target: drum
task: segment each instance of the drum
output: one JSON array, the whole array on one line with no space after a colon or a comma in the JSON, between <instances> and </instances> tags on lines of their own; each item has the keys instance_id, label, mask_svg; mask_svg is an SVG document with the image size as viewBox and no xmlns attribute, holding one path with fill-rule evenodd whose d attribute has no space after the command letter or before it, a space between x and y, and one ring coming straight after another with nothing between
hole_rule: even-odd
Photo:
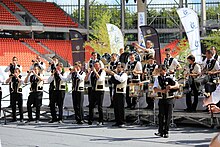
<instances>
[{"instance_id":1,"label":"drum","mask_svg":"<svg viewBox=\"0 0 220 147\"><path fill-rule=\"evenodd\" d=\"M143 97L143 93L144 93L143 89L143 85L138 83L130 83L129 86L129 97Z\"/></svg>"},{"instance_id":2,"label":"drum","mask_svg":"<svg viewBox=\"0 0 220 147\"><path fill-rule=\"evenodd\" d=\"M210 77L209 75L202 75L200 76L196 77L198 78L194 78L194 81L195 83L203 85L209 81Z\"/></svg>"},{"instance_id":3,"label":"drum","mask_svg":"<svg viewBox=\"0 0 220 147\"><path fill-rule=\"evenodd\" d=\"M129 60L129 54L131 53L127 52L125 52L121 54L119 60L119 61L123 63L127 63ZM139 54L136 52L131 52L135 54L135 59L136 61L140 61L140 59L141 59Z\"/></svg>"},{"instance_id":4,"label":"drum","mask_svg":"<svg viewBox=\"0 0 220 147\"><path fill-rule=\"evenodd\" d=\"M111 55L107 53L104 53L104 55L102 55L100 60L102 61L104 65L106 65L110 62L111 58Z\"/></svg>"}]
</instances>

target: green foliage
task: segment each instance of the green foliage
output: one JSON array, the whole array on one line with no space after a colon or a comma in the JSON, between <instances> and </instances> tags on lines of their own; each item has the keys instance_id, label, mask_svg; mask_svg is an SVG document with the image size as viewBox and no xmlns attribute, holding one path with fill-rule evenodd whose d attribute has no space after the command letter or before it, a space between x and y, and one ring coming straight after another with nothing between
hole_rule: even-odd
<instances>
[{"instance_id":1,"label":"green foliage","mask_svg":"<svg viewBox=\"0 0 220 147\"><path fill-rule=\"evenodd\" d=\"M90 28L92 31L90 37L90 39L91 41L85 43L85 45L88 45L95 49L95 51L102 55L102 54L107 53L111 53L110 46L109 38L107 29L106 24L107 23L109 23L111 18L111 14L108 10L104 12L103 11L102 15L97 16L97 20L93 22Z\"/></svg>"},{"instance_id":2,"label":"green foliage","mask_svg":"<svg viewBox=\"0 0 220 147\"><path fill-rule=\"evenodd\" d=\"M215 46L217 49L219 53L220 51L220 31L214 31L216 32L212 32L212 33L208 35L208 37L201 41L203 42L201 43L205 43L203 44L208 48L212 47L210 46Z\"/></svg>"},{"instance_id":3,"label":"green foliage","mask_svg":"<svg viewBox=\"0 0 220 147\"><path fill-rule=\"evenodd\" d=\"M217 19L218 15L217 17L217 14L220 13L220 5L216 6L218 7L208 7L206 11L207 13L207 18L210 19Z\"/></svg>"}]
</instances>

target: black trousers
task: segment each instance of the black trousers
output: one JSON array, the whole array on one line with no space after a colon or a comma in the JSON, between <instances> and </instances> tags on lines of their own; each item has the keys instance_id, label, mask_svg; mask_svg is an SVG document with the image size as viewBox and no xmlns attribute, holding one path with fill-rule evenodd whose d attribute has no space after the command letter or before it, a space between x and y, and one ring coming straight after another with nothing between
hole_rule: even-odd
<instances>
[{"instance_id":1,"label":"black trousers","mask_svg":"<svg viewBox=\"0 0 220 147\"><path fill-rule=\"evenodd\" d=\"M109 93L110 91L110 106L113 105L113 87L111 86L109 86L109 91L110 89Z\"/></svg>"},{"instance_id":2,"label":"black trousers","mask_svg":"<svg viewBox=\"0 0 220 147\"><path fill-rule=\"evenodd\" d=\"M190 110L196 110L198 103L198 94L199 96L198 91L196 87L194 82L189 86L191 87L191 91L188 91L190 92L186 94L186 101L187 109ZM193 91L194 96L194 100L192 104L192 100L191 95Z\"/></svg>"},{"instance_id":3,"label":"black trousers","mask_svg":"<svg viewBox=\"0 0 220 147\"><path fill-rule=\"evenodd\" d=\"M170 122L172 117L172 113L174 102L174 100L172 99L160 99L158 103L159 109L159 116L158 114L159 122L159 127L158 132L162 134L168 134Z\"/></svg>"},{"instance_id":4,"label":"black trousers","mask_svg":"<svg viewBox=\"0 0 220 147\"><path fill-rule=\"evenodd\" d=\"M49 105L50 107L50 103L52 98L52 94L53 90L49 90Z\"/></svg>"},{"instance_id":5,"label":"black trousers","mask_svg":"<svg viewBox=\"0 0 220 147\"><path fill-rule=\"evenodd\" d=\"M89 103L90 103L92 95L92 87L88 87L88 99Z\"/></svg>"},{"instance_id":6,"label":"black trousers","mask_svg":"<svg viewBox=\"0 0 220 147\"><path fill-rule=\"evenodd\" d=\"M125 100L125 95L127 94L119 93L115 93L113 96L113 103L115 118L116 124L121 125L125 123L125 110L124 106Z\"/></svg>"},{"instance_id":7,"label":"black trousers","mask_svg":"<svg viewBox=\"0 0 220 147\"><path fill-rule=\"evenodd\" d=\"M53 121L62 120L63 118L63 103L65 96L65 91L63 90L54 90L52 93L52 97L50 103L50 108L52 119ZM56 111L56 107L55 107L57 104L59 111L58 119L57 120Z\"/></svg>"},{"instance_id":8,"label":"black trousers","mask_svg":"<svg viewBox=\"0 0 220 147\"><path fill-rule=\"evenodd\" d=\"M42 102L43 92L31 92L29 96L28 97L27 105L28 115L29 120L33 120L32 113L32 105L36 107L36 120L39 120L40 116L40 108L42 104Z\"/></svg>"},{"instance_id":9,"label":"black trousers","mask_svg":"<svg viewBox=\"0 0 220 147\"><path fill-rule=\"evenodd\" d=\"M96 91L92 90L91 97L89 105L89 121L91 121L91 123L94 119L93 117L94 113L94 109L97 103L98 107L99 118L98 120L99 122L103 122L103 103L104 95L104 91Z\"/></svg>"},{"instance_id":10,"label":"black trousers","mask_svg":"<svg viewBox=\"0 0 220 147\"><path fill-rule=\"evenodd\" d=\"M130 108L135 107L137 103L137 97L129 97L129 88L127 85L126 92L126 99L127 107Z\"/></svg>"},{"instance_id":11,"label":"black trousers","mask_svg":"<svg viewBox=\"0 0 220 147\"><path fill-rule=\"evenodd\" d=\"M0 113L1 111L1 107L2 95L2 91L0 91ZM0 86L0 88L1 88L1 87Z\"/></svg>"},{"instance_id":12,"label":"black trousers","mask_svg":"<svg viewBox=\"0 0 220 147\"><path fill-rule=\"evenodd\" d=\"M78 121L82 121L83 119L84 113L83 108L84 96L84 92L74 91L72 93L72 98L73 106L75 113L75 120Z\"/></svg>"},{"instance_id":13,"label":"black trousers","mask_svg":"<svg viewBox=\"0 0 220 147\"><path fill-rule=\"evenodd\" d=\"M12 106L11 104L12 108L12 119L15 120L16 120L16 102L17 102L19 110L20 118L20 120L23 120L23 97L22 93L11 93L11 102Z\"/></svg>"}]
</instances>

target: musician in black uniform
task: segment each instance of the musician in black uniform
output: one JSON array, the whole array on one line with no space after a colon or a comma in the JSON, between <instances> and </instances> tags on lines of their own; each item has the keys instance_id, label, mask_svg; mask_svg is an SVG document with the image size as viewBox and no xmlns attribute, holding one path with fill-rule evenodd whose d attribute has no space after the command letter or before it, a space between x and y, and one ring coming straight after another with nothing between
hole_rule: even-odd
<instances>
[{"instance_id":1,"label":"musician in black uniform","mask_svg":"<svg viewBox=\"0 0 220 147\"><path fill-rule=\"evenodd\" d=\"M216 87L216 85L214 81L217 77L218 72L219 74L220 67L219 62L215 59L213 57L213 52L210 50L206 50L206 58L203 64L204 69L202 71L203 74L208 74L209 76L209 81L205 83L205 91L204 95L207 97L209 97L211 94L211 92L215 91Z\"/></svg>"},{"instance_id":2,"label":"musician in black uniform","mask_svg":"<svg viewBox=\"0 0 220 147\"><path fill-rule=\"evenodd\" d=\"M192 55L191 55L187 57L187 59L189 63L189 72L186 76L188 77L188 85L187 83L189 91L186 95L186 103L187 109L186 107L185 111L190 112L195 112L197 107L198 101L198 85L195 85L198 83L195 83L194 79L199 75L201 74L201 69L200 65L195 62L195 57ZM192 104L192 100L191 98L192 92L194 96L194 100Z\"/></svg>"},{"instance_id":3,"label":"musician in black uniform","mask_svg":"<svg viewBox=\"0 0 220 147\"><path fill-rule=\"evenodd\" d=\"M32 64L30 68L30 71L34 69L33 68L36 66L39 66L40 70L41 68L41 72L43 75L43 70L44 70L46 66L44 65L46 64L41 61L41 58L38 54L36 57L36 60L32 60Z\"/></svg>"},{"instance_id":4,"label":"musician in black uniform","mask_svg":"<svg viewBox=\"0 0 220 147\"><path fill-rule=\"evenodd\" d=\"M1 111L1 107L2 95L2 89L0 85L0 113ZM4 83L2 82L4 81L2 77L0 75L0 83Z\"/></svg>"},{"instance_id":5,"label":"musician in black uniform","mask_svg":"<svg viewBox=\"0 0 220 147\"><path fill-rule=\"evenodd\" d=\"M158 66L155 61L153 57L151 56L149 59L147 64L144 64L143 69L142 80L145 81L143 80L147 80L149 81L146 86L146 89L148 89L149 84L154 82L154 78L153 74L154 70L158 68ZM153 98L152 98L148 96L148 91L146 94L146 101L148 105L146 108L147 109L153 110L154 106L154 102Z\"/></svg>"},{"instance_id":6,"label":"musician in black uniform","mask_svg":"<svg viewBox=\"0 0 220 147\"><path fill-rule=\"evenodd\" d=\"M111 62L109 64L109 70L114 71L116 70L116 67L118 63L117 54L115 53L114 52L111 56ZM113 100L112 95L113 97L113 91L112 84L111 80L107 81L109 82L110 98L111 103L110 106L107 108L113 108Z\"/></svg>"},{"instance_id":7,"label":"musician in black uniform","mask_svg":"<svg viewBox=\"0 0 220 147\"><path fill-rule=\"evenodd\" d=\"M159 99L158 105L159 107L159 116L158 114L159 122L159 126L158 133L155 133L156 136L165 137L163 138L168 138L168 135L169 127L172 115L172 111L174 103L174 97L173 93L175 90L173 89L178 89L179 87L178 83L173 80L172 77L168 76L166 72L167 70L165 65L161 65L158 67L160 71L160 75L155 79L154 86L154 91L158 93L158 95L161 95L162 99Z\"/></svg>"},{"instance_id":8,"label":"musician in black uniform","mask_svg":"<svg viewBox=\"0 0 220 147\"><path fill-rule=\"evenodd\" d=\"M73 106L75 113L75 119L77 124L83 124L83 119L84 121L83 115L84 115L83 111L84 93L84 86L85 72L81 70L82 66L80 61L77 62L75 62L74 66L70 73L67 77L68 78L64 78L61 74L59 75L62 80L64 81L68 81L72 80L72 98Z\"/></svg>"},{"instance_id":9,"label":"musician in black uniform","mask_svg":"<svg viewBox=\"0 0 220 147\"><path fill-rule=\"evenodd\" d=\"M125 69L128 75L128 81L127 79L128 84L132 82L132 83L136 83L140 82L140 76L142 73L142 66L141 62L135 60L135 55L134 53L130 53L129 57L130 61L128 62L127 63ZM134 98L129 97L129 84L126 89L126 98L127 108L134 109L135 109L137 102L137 97L132 97Z\"/></svg>"},{"instance_id":10,"label":"musician in black uniform","mask_svg":"<svg viewBox=\"0 0 220 147\"><path fill-rule=\"evenodd\" d=\"M89 104L89 119L88 124L91 125L92 125L94 112L94 109L97 103L98 106L98 110L99 114L98 125L102 125L103 123L103 110L102 108L104 96L105 86L105 80L106 72L102 69L101 68L100 62L96 62L94 65L94 68L91 68L91 71L89 70L87 75L85 79L90 81L92 87L91 96Z\"/></svg>"},{"instance_id":11,"label":"musician in black uniform","mask_svg":"<svg viewBox=\"0 0 220 147\"><path fill-rule=\"evenodd\" d=\"M9 77L10 76L14 74L14 70L17 68L19 68L22 73L22 66L18 64L18 58L14 56L12 59L12 63L10 63L10 65L6 67L5 72L10 72L10 73ZM10 95L11 93L11 86L10 88L11 84L9 82L9 89ZM7 107L11 107L11 95L10 96L10 105Z\"/></svg>"},{"instance_id":12,"label":"musician in black uniform","mask_svg":"<svg viewBox=\"0 0 220 147\"><path fill-rule=\"evenodd\" d=\"M36 123L38 123L40 118L40 109L42 104L43 90L43 83L44 83L43 79L43 75L41 74L40 73L40 68L37 66L35 66L33 71L30 71L24 81L24 83L29 83L29 81L31 85L30 88L30 93L28 97L27 106L28 115L28 119L27 123L31 121L33 121L32 112L32 105L36 107Z\"/></svg>"},{"instance_id":13,"label":"musician in black uniform","mask_svg":"<svg viewBox=\"0 0 220 147\"><path fill-rule=\"evenodd\" d=\"M49 64L49 66L47 70L47 72L49 72L53 73L56 69L57 63L58 65L58 60L56 56L54 56L53 55L52 60ZM54 84L52 81L49 86L49 103L50 101L51 102L52 97L52 93L54 89ZM50 102L49 104L49 106L50 106Z\"/></svg>"},{"instance_id":14,"label":"musician in black uniform","mask_svg":"<svg viewBox=\"0 0 220 147\"><path fill-rule=\"evenodd\" d=\"M20 70L21 69L17 68L14 70L14 74L9 77L6 81L7 85L9 83L11 84L10 88L11 86L11 95L10 93L11 97L12 114L12 122L13 122L17 121L16 116L16 102L18 105L20 117L20 122L23 122L23 102L22 87L23 81L21 79L22 76L20 74Z\"/></svg>"},{"instance_id":15,"label":"musician in black uniform","mask_svg":"<svg viewBox=\"0 0 220 147\"><path fill-rule=\"evenodd\" d=\"M220 62L220 57L218 56L217 49L215 46L213 46L209 49L213 52L213 58L219 62Z\"/></svg>"},{"instance_id":16,"label":"musician in black uniform","mask_svg":"<svg viewBox=\"0 0 220 147\"><path fill-rule=\"evenodd\" d=\"M167 74L168 74L175 79L175 72L176 70L180 70L181 68L181 66L177 59L175 59L175 58L171 56L171 50L170 48L166 48L165 50L166 58L164 60L164 65L166 66L167 70Z\"/></svg>"},{"instance_id":17,"label":"musician in black uniform","mask_svg":"<svg viewBox=\"0 0 220 147\"><path fill-rule=\"evenodd\" d=\"M91 54L91 58L87 64L87 71L87 75L89 72L88 71L91 71L91 68L93 68L95 63L98 62L100 63L101 68L104 68L104 66L103 62L99 59L98 58L98 53L96 52L92 52ZM90 103L92 88L91 83L89 83L88 90L88 100ZM89 82L88 80L87 82Z\"/></svg>"},{"instance_id":18,"label":"musician in black uniform","mask_svg":"<svg viewBox=\"0 0 220 147\"><path fill-rule=\"evenodd\" d=\"M54 84L54 88L52 92L52 97L50 103L50 107L52 119L48 122L51 123L58 121L59 123L63 123L63 104L65 96L66 84L66 82L60 78L60 74L61 75L64 77L66 77L65 72L63 68L63 64L62 63L58 63L56 67L56 68L48 79L48 83L52 83ZM57 120L56 109L55 105L57 105L59 110L58 118Z\"/></svg>"},{"instance_id":19,"label":"musician in black uniform","mask_svg":"<svg viewBox=\"0 0 220 147\"><path fill-rule=\"evenodd\" d=\"M111 80L114 85L114 89L113 102L115 118L116 123L113 126L123 127L125 123L125 111L124 107L126 91L127 79L127 75L124 71L124 66L126 65L119 63L117 65L117 70L116 68L117 73L114 72L110 70L107 70L105 71L111 75L112 75Z\"/></svg>"}]
</instances>

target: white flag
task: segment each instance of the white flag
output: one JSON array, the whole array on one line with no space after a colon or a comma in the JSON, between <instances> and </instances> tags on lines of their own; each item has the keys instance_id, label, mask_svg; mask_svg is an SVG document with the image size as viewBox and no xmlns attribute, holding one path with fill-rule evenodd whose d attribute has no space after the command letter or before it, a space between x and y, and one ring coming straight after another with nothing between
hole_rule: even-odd
<instances>
[{"instance_id":1,"label":"white flag","mask_svg":"<svg viewBox=\"0 0 220 147\"><path fill-rule=\"evenodd\" d=\"M192 55L194 55L196 59L196 62L200 62L202 61L201 50L200 36L199 27L199 22L198 18L197 13L195 13L192 9L188 8L180 8L176 10L179 16L185 30L186 34L188 38L190 48Z\"/></svg>"},{"instance_id":2,"label":"white flag","mask_svg":"<svg viewBox=\"0 0 220 147\"><path fill-rule=\"evenodd\" d=\"M116 26L112 24L106 24L108 32L110 42L111 52L111 53L115 53L119 54L119 50L120 48L124 48L124 38L120 29Z\"/></svg>"}]
</instances>

